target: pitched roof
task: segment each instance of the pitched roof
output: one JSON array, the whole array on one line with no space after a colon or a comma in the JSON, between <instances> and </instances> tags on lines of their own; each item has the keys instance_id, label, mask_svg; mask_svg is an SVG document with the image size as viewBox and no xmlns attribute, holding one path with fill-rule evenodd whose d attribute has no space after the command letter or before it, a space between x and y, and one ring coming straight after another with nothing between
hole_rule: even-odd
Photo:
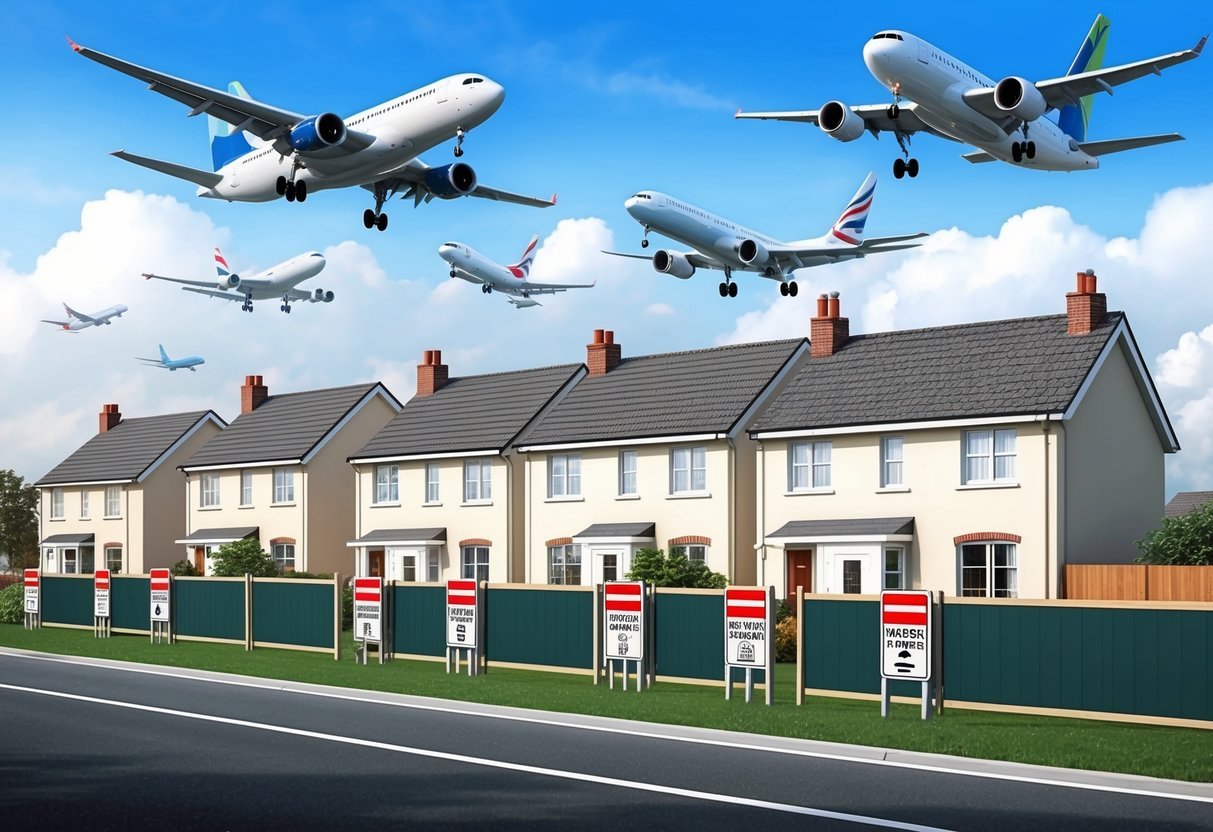
<instances>
[{"instance_id":1,"label":"pitched roof","mask_svg":"<svg viewBox=\"0 0 1213 832\"><path fill-rule=\"evenodd\" d=\"M655 538L655 523L639 523L605 523L593 524L573 537L577 539L584 538L617 538L621 537L642 538Z\"/></svg>"},{"instance_id":2,"label":"pitched roof","mask_svg":"<svg viewBox=\"0 0 1213 832\"><path fill-rule=\"evenodd\" d=\"M1203 507L1207 503L1213 500L1213 491L1195 491L1193 492L1179 492L1173 496L1164 509L1164 517L1168 518L1184 516Z\"/></svg>"},{"instance_id":3,"label":"pitched roof","mask_svg":"<svg viewBox=\"0 0 1213 832\"><path fill-rule=\"evenodd\" d=\"M911 517L891 517L885 518L834 519L790 521L767 536L771 538L814 538L825 537L860 536L914 535L915 519Z\"/></svg>"},{"instance_id":4,"label":"pitched roof","mask_svg":"<svg viewBox=\"0 0 1213 832\"><path fill-rule=\"evenodd\" d=\"M589 441L629 440L638 438L729 432L787 361L806 343L804 339L791 339L625 358L606 375L585 378L534 426L521 444L531 446Z\"/></svg>"},{"instance_id":5,"label":"pitched roof","mask_svg":"<svg viewBox=\"0 0 1213 832\"><path fill-rule=\"evenodd\" d=\"M182 544L223 543L241 540L257 535L260 527L253 526L251 527L222 527L196 530L183 538L175 541L175 543Z\"/></svg>"},{"instance_id":6,"label":"pitched roof","mask_svg":"<svg viewBox=\"0 0 1213 832\"><path fill-rule=\"evenodd\" d=\"M137 481L166 452L204 419L211 418L221 427L226 424L212 411L204 410L182 413L124 419L108 431L97 434L34 484L39 486L104 481Z\"/></svg>"},{"instance_id":7,"label":"pitched roof","mask_svg":"<svg viewBox=\"0 0 1213 832\"><path fill-rule=\"evenodd\" d=\"M524 370L453 378L431 395L411 398L393 419L365 446L350 458L355 459L379 458L439 453L504 449L582 367L576 363Z\"/></svg>"},{"instance_id":8,"label":"pitched roof","mask_svg":"<svg viewBox=\"0 0 1213 832\"><path fill-rule=\"evenodd\" d=\"M40 545L74 544L95 543L95 535L92 533L63 533L48 536L40 542Z\"/></svg>"},{"instance_id":9,"label":"pitched roof","mask_svg":"<svg viewBox=\"0 0 1213 832\"><path fill-rule=\"evenodd\" d=\"M979 418L1064 412L1076 396L1093 365L1124 316L1111 311L1103 323L1086 336L1067 336L1067 316L1055 315L853 336L835 356L807 359L755 423L750 432L805 429L960 418Z\"/></svg>"},{"instance_id":10,"label":"pitched roof","mask_svg":"<svg viewBox=\"0 0 1213 832\"><path fill-rule=\"evenodd\" d=\"M445 527L428 527L424 528L398 529L377 529L367 533L353 542L357 544L384 543L393 543L406 541L427 542L437 543L447 540L447 531Z\"/></svg>"},{"instance_id":11,"label":"pitched roof","mask_svg":"<svg viewBox=\"0 0 1213 832\"><path fill-rule=\"evenodd\" d=\"M186 469L206 466L236 465L283 460L303 460L361 400L377 388L393 402L391 394L377 382L356 385L268 396L254 411L238 416L226 430L209 441L181 466Z\"/></svg>"}]
</instances>

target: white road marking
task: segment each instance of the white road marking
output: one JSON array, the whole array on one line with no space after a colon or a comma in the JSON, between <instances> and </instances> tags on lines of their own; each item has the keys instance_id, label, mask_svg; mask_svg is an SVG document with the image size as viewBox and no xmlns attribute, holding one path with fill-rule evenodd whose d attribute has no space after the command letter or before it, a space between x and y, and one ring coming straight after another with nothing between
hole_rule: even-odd
<instances>
[{"instance_id":1,"label":"white road marking","mask_svg":"<svg viewBox=\"0 0 1213 832\"><path fill-rule=\"evenodd\" d=\"M722 795L693 790L577 772L573 772L369 740L193 712L189 712L70 693L0 683L0 689L109 706L143 712L227 725L459 763L568 780L662 794L699 800L815 817L911 832L950 832L943 828L737 796Z\"/></svg>"}]
</instances>

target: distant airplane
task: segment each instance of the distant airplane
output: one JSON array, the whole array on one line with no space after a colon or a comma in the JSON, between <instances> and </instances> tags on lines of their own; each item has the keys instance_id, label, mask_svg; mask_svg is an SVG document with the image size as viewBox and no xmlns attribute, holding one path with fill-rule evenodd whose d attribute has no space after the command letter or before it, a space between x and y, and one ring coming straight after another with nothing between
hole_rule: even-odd
<instances>
[{"instance_id":1,"label":"distant airplane","mask_svg":"<svg viewBox=\"0 0 1213 832\"><path fill-rule=\"evenodd\" d=\"M726 280L718 285L721 297L737 297L737 286L732 280L732 271L757 272L762 276L779 282L781 295L795 297L798 293L794 272L800 269L915 247L921 244L904 242L927 236L925 232L894 236L864 239L864 229L874 197L876 177L870 173L829 231L821 237L784 243L661 193L641 190L625 202L625 210L645 228L641 247L648 247L647 235L654 231L696 249L683 253L660 249L651 256L655 271L688 280L699 269L722 269ZM649 260L649 255L604 251L612 255Z\"/></svg>"},{"instance_id":2,"label":"distant airplane","mask_svg":"<svg viewBox=\"0 0 1213 832\"><path fill-rule=\"evenodd\" d=\"M431 168L416 156L451 138L457 139L453 154L460 158L465 134L494 115L504 99L504 88L482 75L462 74L447 77L344 119L332 112L309 116L282 109L252 99L239 82L232 82L225 92L148 69L67 41L78 54L147 83L151 89L188 106L190 115L207 114L214 173L120 151L111 154L133 163L198 185L197 196L244 202L266 202L284 196L289 201L304 202L311 191L360 186L372 191L376 206L363 212L364 227L386 230L388 220L382 204L398 192L415 202L472 196L538 207L552 206L556 201L520 195L480 184L472 167L463 162Z\"/></svg>"},{"instance_id":3,"label":"distant airplane","mask_svg":"<svg viewBox=\"0 0 1213 832\"><path fill-rule=\"evenodd\" d=\"M201 281L162 276L143 272L144 279L157 279L183 284L182 290L233 301L242 300L242 311L253 312L253 300L281 299L280 311L290 314L292 301L315 303L320 302L328 303L333 301L335 293L317 288L312 292L296 288L298 284L316 275L325 268L326 260L319 252L305 252L248 278L232 273L218 247L214 252L218 281Z\"/></svg>"},{"instance_id":4,"label":"distant airplane","mask_svg":"<svg viewBox=\"0 0 1213 832\"><path fill-rule=\"evenodd\" d=\"M1203 36L1193 49L1105 69L1101 69L1110 22L1099 14L1065 76L1037 82L1011 75L997 82L920 38L900 30L879 31L865 45L862 58L872 75L894 94L893 104L849 106L838 100L829 101L818 110L781 112L737 112L736 118L814 123L834 139L850 143L867 131L877 138L882 130L893 133L905 158L894 160L894 177L918 176L919 162L909 156L910 136L921 131L979 148L962 156L974 164L998 160L1047 171L1071 171L1098 168L1100 156L1184 139L1175 133L1088 142L1086 137L1095 92L1112 93L1114 87L1199 57L1207 40ZM1043 117L1056 109L1057 122ZM1157 113L1142 113L1152 123Z\"/></svg>"},{"instance_id":5,"label":"distant airplane","mask_svg":"<svg viewBox=\"0 0 1213 832\"><path fill-rule=\"evenodd\" d=\"M167 369L174 372L178 369L188 369L192 372L196 372L197 365L205 364L205 360L198 356L189 356L178 359L171 359L167 354L162 345L158 345L160 355L158 359L136 357L136 360L146 362L151 366Z\"/></svg>"},{"instance_id":6,"label":"distant airplane","mask_svg":"<svg viewBox=\"0 0 1213 832\"><path fill-rule=\"evenodd\" d=\"M129 309L126 305L119 304L90 315L78 312L67 305L62 304L69 318L65 321L43 319L42 322L51 323L68 332L76 332L92 326L111 325L113 318L119 317Z\"/></svg>"},{"instance_id":7,"label":"distant airplane","mask_svg":"<svg viewBox=\"0 0 1213 832\"><path fill-rule=\"evenodd\" d=\"M529 271L535 257L539 235L534 235L528 244L519 263L508 266L500 265L462 243L448 242L439 247L438 253L450 266L450 278L458 277L481 286L481 291L487 294L496 291L509 295L508 302L518 308L527 308L541 305L538 301L531 299L532 295L554 294L576 288L592 288L597 283L581 284L539 283L528 280Z\"/></svg>"}]
</instances>

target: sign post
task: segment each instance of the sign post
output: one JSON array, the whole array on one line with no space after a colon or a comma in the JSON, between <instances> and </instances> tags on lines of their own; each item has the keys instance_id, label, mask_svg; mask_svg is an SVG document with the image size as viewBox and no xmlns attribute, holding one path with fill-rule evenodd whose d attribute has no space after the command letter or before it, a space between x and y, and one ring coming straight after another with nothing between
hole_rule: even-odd
<instances>
[{"instance_id":1,"label":"sign post","mask_svg":"<svg viewBox=\"0 0 1213 832\"><path fill-rule=\"evenodd\" d=\"M933 651L933 599L930 590L883 590L880 597L881 637L881 714L884 719L888 717L891 698L888 683L890 679L904 679L921 682L921 719L928 720L931 716L931 687Z\"/></svg>"},{"instance_id":2,"label":"sign post","mask_svg":"<svg viewBox=\"0 0 1213 832\"><path fill-rule=\"evenodd\" d=\"M94 636L104 638L111 637L110 590L111 572L107 569L97 569L94 574Z\"/></svg>"},{"instance_id":3,"label":"sign post","mask_svg":"<svg viewBox=\"0 0 1213 832\"><path fill-rule=\"evenodd\" d=\"M774 670L774 587L727 587L724 594L725 616L725 699L731 699L734 668L743 668L745 672L745 702L751 702L753 689L753 670L765 669L765 703L773 706Z\"/></svg>"},{"instance_id":4,"label":"sign post","mask_svg":"<svg viewBox=\"0 0 1213 832\"><path fill-rule=\"evenodd\" d=\"M24 569L24 628L33 629L41 627L40 604L40 577L38 569Z\"/></svg>"},{"instance_id":5,"label":"sign post","mask_svg":"<svg viewBox=\"0 0 1213 832\"><path fill-rule=\"evenodd\" d=\"M375 644L378 651L380 664L385 663L384 636L384 583L382 577L355 577L353 589L353 602L354 606L353 619L354 634L357 641L361 642L361 649L356 652L356 659L361 664L367 664L370 645Z\"/></svg>"},{"instance_id":6,"label":"sign post","mask_svg":"<svg viewBox=\"0 0 1213 832\"><path fill-rule=\"evenodd\" d=\"M169 569L164 568L150 569L150 604L149 615L151 627L150 637L151 643L171 643L172 638L171 625L171 573Z\"/></svg>"},{"instance_id":7,"label":"sign post","mask_svg":"<svg viewBox=\"0 0 1213 832\"><path fill-rule=\"evenodd\" d=\"M446 628L446 671L459 674L461 657L466 656L469 676L480 674L481 617L480 612L482 594L477 581L470 579L454 579L447 582Z\"/></svg>"},{"instance_id":8,"label":"sign post","mask_svg":"<svg viewBox=\"0 0 1213 832\"><path fill-rule=\"evenodd\" d=\"M645 686L644 660L645 656L647 611L645 586L642 581L618 581L604 583L602 643L611 690L614 686L617 662L622 673L624 691L628 690L629 662L634 662L636 670L636 689L639 693Z\"/></svg>"}]
</instances>

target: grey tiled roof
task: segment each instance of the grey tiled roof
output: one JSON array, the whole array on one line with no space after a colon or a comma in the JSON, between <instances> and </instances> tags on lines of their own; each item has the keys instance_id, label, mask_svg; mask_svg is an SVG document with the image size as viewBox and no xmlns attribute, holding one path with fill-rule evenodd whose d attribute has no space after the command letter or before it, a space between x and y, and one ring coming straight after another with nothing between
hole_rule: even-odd
<instances>
[{"instance_id":1,"label":"grey tiled roof","mask_svg":"<svg viewBox=\"0 0 1213 832\"><path fill-rule=\"evenodd\" d=\"M853 336L835 356L806 359L783 390L756 421L751 432L817 428L941 419L976 418L1063 412L1068 407L1124 314L1113 311L1090 335L1067 336L1067 316L1056 315Z\"/></svg>"},{"instance_id":2,"label":"grey tiled roof","mask_svg":"<svg viewBox=\"0 0 1213 832\"><path fill-rule=\"evenodd\" d=\"M41 541L40 545L73 544L95 543L95 537L93 533L65 533L59 534L51 535Z\"/></svg>"},{"instance_id":3,"label":"grey tiled roof","mask_svg":"<svg viewBox=\"0 0 1213 832\"><path fill-rule=\"evenodd\" d=\"M252 527L223 527L197 530L175 542L180 543L207 542L221 541L226 542L246 539L258 533L260 527L254 526Z\"/></svg>"},{"instance_id":4,"label":"grey tiled roof","mask_svg":"<svg viewBox=\"0 0 1213 832\"><path fill-rule=\"evenodd\" d=\"M645 538L653 538L655 534L655 523L607 523L593 524L573 537L578 538L613 538L622 537Z\"/></svg>"},{"instance_id":5,"label":"grey tiled roof","mask_svg":"<svg viewBox=\"0 0 1213 832\"><path fill-rule=\"evenodd\" d=\"M1164 517L1170 518L1184 516L1200 508L1213 499L1213 491L1196 491L1192 492L1178 492L1166 505L1164 509Z\"/></svg>"},{"instance_id":6,"label":"grey tiled roof","mask_svg":"<svg viewBox=\"0 0 1213 832\"><path fill-rule=\"evenodd\" d=\"M124 419L107 432L97 434L38 481L37 486L104 481L135 481L158 458L200 421L209 415L217 420L220 425L225 424L212 411L204 410L158 416Z\"/></svg>"},{"instance_id":7,"label":"grey tiled roof","mask_svg":"<svg viewBox=\"0 0 1213 832\"><path fill-rule=\"evenodd\" d=\"M527 446L585 441L605 441L729 431L786 362L806 342L802 338L625 358L606 375L582 379L575 388L538 422L520 444Z\"/></svg>"},{"instance_id":8,"label":"grey tiled roof","mask_svg":"<svg viewBox=\"0 0 1213 832\"><path fill-rule=\"evenodd\" d=\"M845 536L909 535L914 534L915 522L914 517L892 517L886 518L835 519L791 521L767 536L773 538L807 538Z\"/></svg>"},{"instance_id":9,"label":"grey tiled roof","mask_svg":"<svg viewBox=\"0 0 1213 832\"><path fill-rule=\"evenodd\" d=\"M447 384L429 396L412 398L395 418L352 458L357 459L436 453L504 449L551 400L562 387L581 369L581 365L567 364L517 371L451 378Z\"/></svg>"},{"instance_id":10,"label":"grey tiled roof","mask_svg":"<svg viewBox=\"0 0 1213 832\"><path fill-rule=\"evenodd\" d=\"M447 531L445 527L432 527L428 528L402 529L378 529L367 533L357 539L356 543L368 543L406 541L445 541L447 537Z\"/></svg>"},{"instance_id":11,"label":"grey tiled roof","mask_svg":"<svg viewBox=\"0 0 1213 832\"><path fill-rule=\"evenodd\" d=\"M269 396L252 412L238 416L226 430L209 441L181 467L188 468L217 465L236 465L269 461L302 459L343 419L361 399L378 386L390 397L389 393L376 382L357 385Z\"/></svg>"}]
</instances>

